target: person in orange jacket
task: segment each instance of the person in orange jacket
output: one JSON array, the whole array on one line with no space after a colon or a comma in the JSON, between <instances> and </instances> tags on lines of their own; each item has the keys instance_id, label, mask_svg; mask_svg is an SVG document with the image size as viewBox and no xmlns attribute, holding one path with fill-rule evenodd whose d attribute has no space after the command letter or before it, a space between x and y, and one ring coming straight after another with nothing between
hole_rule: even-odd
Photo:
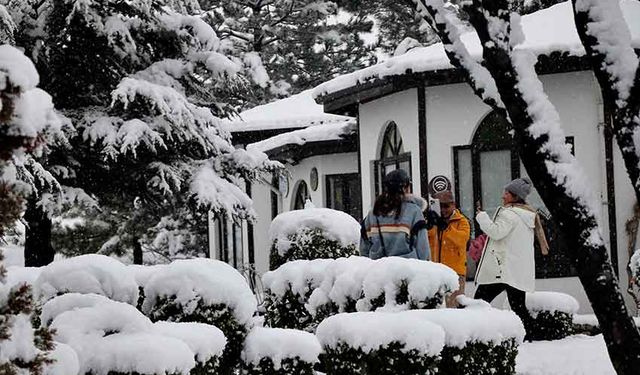
<instances>
[{"instance_id":1,"label":"person in orange jacket","mask_svg":"<svg viewBox=\"0 0 640 375\"><path fill-rule=\"evenodd\" d=\"M431 254L431 261L442 263L453 269L459 275L459 289L446 298L446 303L447 307L458 307L456 297L464 293L466 275L467 243L470 237L470 223L460 212L455 206L455 202L451 191L444 191L434 195L434 198L439 199L441 216L429 215L431 219L428 225L432 225L428 232L429 242Z\"/></svg>"}]
</instances>

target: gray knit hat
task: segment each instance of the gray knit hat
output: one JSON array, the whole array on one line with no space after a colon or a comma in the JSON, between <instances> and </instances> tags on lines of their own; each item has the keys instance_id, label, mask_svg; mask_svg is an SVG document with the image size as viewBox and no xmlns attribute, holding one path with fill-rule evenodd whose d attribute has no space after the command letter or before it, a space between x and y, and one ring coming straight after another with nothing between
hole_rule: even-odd
<instances>
[{"instance_id":1,"label":"gray knit hat","mask_svg":"<svg viewBox=\"0 0 640 375\"><path fill-rule=\"evenodd\" d=\"M506 185L505 185L504 189L509 192L515 195L523 200L530 194L532 186L531 180L526 177L522 178L518 178L513 180Z\"/></svg>"}]
</instances>

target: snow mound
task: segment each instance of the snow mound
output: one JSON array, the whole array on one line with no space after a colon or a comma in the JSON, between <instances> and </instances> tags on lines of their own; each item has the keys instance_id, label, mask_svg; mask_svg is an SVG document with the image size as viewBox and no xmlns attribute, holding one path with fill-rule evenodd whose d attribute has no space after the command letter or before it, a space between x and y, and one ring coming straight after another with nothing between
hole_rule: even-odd
<instances>
[{"instance_id":1,"label":"snow mound","mask_svg":"<svg viewBox=\"0 0 640 375\"><path fill-rule=\"evenodd\" d=\"M337 348L342 343L367 353L378 349L393 342L398 342L404 344L402 351L405 352L414 349L423 355L435 356L439 354L444 346L445 334L442 328L435 324L415 316L402 313L368 312L358 312L356 313L346 313L335 315L326 319L318 326L316 334L323 347Z\"/></svg>"},{"instance_id":2,"label":"snow mound","mask_svg":"<svg viewBox=\"0 0 640 375\"><path fill-rule=\"evenodd\" d=\"M120 333L148 332L152 330L153 325L149 319L143 315L134 307L125 303L113 301L98 302L92 306L76 308L61 313L54 318L50 326L57 331L55 338L59 341L65 343L73 342L76 338L86 336L102 337L109 334Z\"/></svg>"},{"instance_id":3,"label":"snow mound","mask_svg":"<svg viewBox=\"0 0 640 375\"><path fill-rule=\"evenodd\" d=\"M132 373L153 375L158 374L182 374L187 375L195 365L194 354L184 342L174 338L146 333L135 333L133 334L114 334L95 341L86 341L84 345L91 345L93 350L85 359L83 369L96 375L107 375L113 372L124 373Z\"/></svg>"},{"instance_id":4,"label":"snow mound","mask_svg":"<svg viewBox=\"0 0 640 375\"><path fill-rule=\"evenodd\" d=\"M532 293L527 293L526 298L526 306L529 311L533 313L543 311L547 311L552 313L558 311L570 314L575 314L579 308L579 303L575 298L567 294L556 292L534 292Z\"/></svg>"},{"instance_id":5,"label":"snow mound","mask_svg":"<svg viewBox=\"0 0 640 375\"><path fill-rule=\"evenodd\" d=\"M49 365L45 368L44 375L78 375L80 367L78 357L75 351L68 345L62 343L54 342L55 348L50 352L49 356L54 362Z\"/></svg>"},{"instance_id":6,"label":"snow mound","mask_svg":"<svg viewBox=\"0 0 640 375\"><path fill-rule=\"evenodd\" d=\"M371 309L372 300L385 295L385 305L383 309L391 311L404 310L410 308L405 304L398 304L396 298L402 284L406 283L409 296L409 303L419 303L427 300L437 295L443 295L458 288L458 276L452 269L442 264L414 259L407 259L399 257L387 257L376 260L369 268L363 281L364 298L358 302L358 311L367 311Z\"/></svg>"},{"instance_id":7,"label":"snow mound","mask_svg":"<svg viewBox=\"0 0 640 375\"><path fill-rule=\"evenodd\" d=\"M56 311L70 308L54 317L50 327L56 331L55 339L72 347L77 354L80 365L80 373L91 373L97 375L106 375L112 372L148 374L162 374L166 373L187 374L195 365L195 354L184 341L168 336L172 335L154 333L155 325L135 308L127 303L112 301L98 295L83 295L76 294L61 296L51 301L43 315L53 316ZM201 327L196 327L199 331L192 332L191 336L196 336L203 332ZM78 307L84 304L90 306ZM186 332L183 337L189 336Z\"/></svg>"},{"instance_id":8,"label":"snow mound","mask_svg":"<svg viewBox=\"0 0 640 375\"><path fill-rule=\"evenodd\" d=\"M36 281L40 275L42 268L34 267L29 267L11 266L6 268L7 272L5 284L10 287L20 284L34 285Z\"/></svg>"},{"instance_id":9,"label":"snow mound","mask_svg":"<svg viewBox=\"0 0 640 375\"><path fill-rule=\"evenodd\" d=\"M318 362L321 351L321 346L316 337L312 334L307 332L291 329L274 328L256 327L250 331L246 339L242 356L244 362L251 364L258 365L262 358L271 358L275 369L279 369L283 359L299 357L301 361L313 364Z\"/></svg>"},{"instance_id":10,"label":"snow mound","mask_svg":"<svg viewBox=\"0 0 640 375\"><path fill-rule=\"evenodd\" d=\"M67 293L49 300L43 305L40 319L43 325L47 326L59 315L65 312L86 307L93 307L98 305L111 303L113 301L101 295L90 293L92 294Z\"/></svg>"},{"instance_id":11,"label":"snow mound","mask_svg":"<svg viewBox=\"0 0 640 375\"><path fill-rule=\"evenodd\" d=\"M515 339L518 344L523 342L525 333L524 326L516 314L511 311L488 308L466 308L462 309L449 309L415 310L401 312L402 319L407 316L431 322L443 328L445 335L445 346L461 348L470 343L481 343L498 345L509 339Z\"/></svg>"},{"instance_id":12,"label":"snow mound","mask_svg":"<svg viewBox=\"0 0 640 375\"><path fill-rule=\"evenodd\" d=\"M167 266L164 264L157 265L150 265L146 266L140 265L128 265L127 267L130 273L133 277L138 285L142 287L146 286L151 277L155 274L163 270Z\"/></svg>"},{"instance_id":13,"label":"snow mound","mask_svg":"<svg viewBox=\"0 0 640 375\"><path fill-rule=\"evenodd\" d=\"M201 323L186 323L162 322L156 322L153 326L153 332L161 335L178 339L186 343L194 354L197 361L201 363L205 363L214 357L220 357L226 345L227 341L221 330L214 326Z\"/></svg>"},{"instance_id":14,"label":"snow mound","mask_svg":"<svg viewBox=\"0 0 640 375\"><path fill-rule=\"evenodd\" d=\"M136 281L127 270L126 266L117 260L103 255L90 254L70 258L54 262L43 268L35 284L36 293L41 301L46 301L60 294L77 292L78 293L91 293L100 294L113 300L135 305L138 298L138 287Z\"/></svg>"},{"instance_id":15,"label":"snow mound","mask_svg":"<svg viewBox=\"0 0 640 375\"><path fill-rule=\"evenodd\" d=\"M342 246L346 247L351 245L358 246L360 237L360 224L351 216L343 212L326 208L304 208L306 209L286 212L279 215L272 221L269 231L269 235L271 243L277 240L277 250L280 255L284 255L288 250L290 246L289 236L306 229L318 229L323 232L326 238L339 242Z\"/></svg>"},{"instance_id":16,"label":"snow mound","mask_svg":"<svg viewBox=\"0 0 640 375\"><path fill-rule=\"evenodd\" d=\"M239 272L229 265L220 261L210 259L196 258L198 259L176 260L165 267L162 272L154 273L148 281L144 289L145 300L143 306L143 311L150 312L159 297L176 297L176 302L186 307L195 305L198 299L209 305L224 304L229 307L240 324L247 324L257 309L257 303L245 279Z\"/></svg>"},{"instance_id":17,"label":"snow mound","mask_svg":"<svg viewBox=\"0 0 640 375\"><path fill-rule=\"evenodd\" d=\"M294 294L304 296L308 292L320 286L329 275L327 270L335 260L332 259L316 259L312 260L298 260L287 262L274 271L270 271L265 273L262 278L264 287L277 296L284 296L285 292L290 288Z\"/></svg>"}]
</instances>

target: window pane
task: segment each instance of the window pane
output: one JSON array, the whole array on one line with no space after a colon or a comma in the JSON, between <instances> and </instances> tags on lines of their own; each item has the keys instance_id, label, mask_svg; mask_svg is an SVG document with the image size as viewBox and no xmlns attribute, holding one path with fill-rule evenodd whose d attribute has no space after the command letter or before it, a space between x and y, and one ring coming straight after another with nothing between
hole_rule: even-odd
<instances>
[{"instance_id":1,"label":"window pane","mask_svg":"<svg viewBox=\"0 0 640 375\"><path fill-rule=\"evenodd\" d=\"M504 187L511 179L511 154L510 150L500 150L496 151L484 151L480 153L481 184L482 200L482 208L492 216L496 210L501 204L501 198Z\"/></svg>"},{"instance_id":2,"label":"window pane","mask_svg":"<svg viewBox=\"0 0 640 375\"><path fill-rule=\"evenodd\" d=\"M473 219L475 210L474 206L472 170L471 155L471 149L462 149L457 151L457 174L459 195L458 199L462 213L469 219Z\"/></svg>"}]
</instances>

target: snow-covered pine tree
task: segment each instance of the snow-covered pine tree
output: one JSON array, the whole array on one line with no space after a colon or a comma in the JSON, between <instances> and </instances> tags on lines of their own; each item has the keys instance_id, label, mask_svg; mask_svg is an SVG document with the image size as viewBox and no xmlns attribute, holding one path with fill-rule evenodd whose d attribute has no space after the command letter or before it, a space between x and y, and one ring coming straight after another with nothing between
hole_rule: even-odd
<instances>
[{"instance_id":1,"label":"snow-covered pine tree","mask_svg":"<svg viewBox=\"0 0 640 375\"><path fill-rule=\"evenodd\" d=\"M208 210L236 219L252 217L251 199L238 187L245 181L258 179L262 173L279 167L264 155L235 149L231 143L230 134L220 127L219 117L233 110L233 101L250 82L242 76L243 62L224 56L229 52L210 27L201 18L175 11L193 9L194 1L114 0L28 0L31 10L20 12L16 40L24 40L41 73L43 85L52 95L56 106L73 122L75 129L67 132L68 146L51 149L46 158L39 160L42 174L51 174L61 183L61 194L35 194L25 217L29 225L25 247L26 258L51 244L50 217L56 215L82 225L66 226L67 240L56 243L62 248L90 252L129 254L135 249L154 250L169 258L203 254Z\"/></svg>"},{"instance_id":2,"label":"snow-covered pine tree","mask_svg":"<svg viewBox=\"0 0 640 375\"><path fill-rule=\"evenodd\" d=\"M338 6L340 2L317 0L291 0L257 1L250 2L239 0L199 0L206 19L214 28L223 42L233 44L238 50L237 56L246 62L250 74L254 75L256 84L248 94L246 107L305 90L333 77L368 65L373 59L371 48L367 47L360 35L371 31L372 23L366 14L346 12Z\"/></svg>"},{"instance_id":3,"label":"snow-covered pine tree","mask_svg":"<svg viewBox=\"0 0 640 375\"><path fill-rule=\"evenodd\" d=\"M515 48L523 41L519 15L508 0L476 0L465 2L463 7L483 46L482 61L477 61L471 56L461 39L463 25L459 17L446 9L444 0L415 0L418 8L439 34L451 63L463 73L474 92L483 102L509 119L514 129L514 138L521 159L545 204L549 208L554 219L563 229L564 238L577 266L578 274L601 328L613 366L618 374L633 374L640 365L640 333L628 312L619 287L598 222L598 206L582 169L567 147L557 111L546 95L535 70L536 57L531 51ZM576 6L577 17L588 17L587 23L597 22L588 34L592 35L605 31L600 42L604 44L597 51L605 55L610 52L605 65L597 68L613 73L613 81L619 91L622 81L626 92L633 84L633 77L637 77L637 57L631 48L624 48L624 28L628 34L617 0L607 2L585 1ZM615 8L617 6L617 22L601 22L607 16L616 17Z\"/></svg>"}]
</instances>

